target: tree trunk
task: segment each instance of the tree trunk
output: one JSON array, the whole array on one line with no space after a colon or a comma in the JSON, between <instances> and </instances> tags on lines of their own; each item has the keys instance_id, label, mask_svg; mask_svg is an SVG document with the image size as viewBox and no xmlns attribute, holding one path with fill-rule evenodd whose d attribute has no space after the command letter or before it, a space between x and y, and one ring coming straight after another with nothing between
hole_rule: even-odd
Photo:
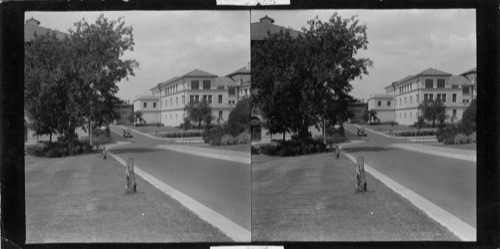
<instances>
[{"instance_id":1,"label":"tree trunk","mask_svg":"<svg viewBox=\"0 0 500 249\"><path fill-rule=\"evenodd\" d=\"M364 157L361 156L356 159L357 166L356 167L356 186L355 193L366 192L367 190L367 185L365 176L364 165Z\"/></svg>"},{"instance_id":2,"label":"tree trunk","mask_svg":"<svg viewBox=\"0 0 500 249\"><path fill-rule=\"evenodd\" d=\"M125 193L128 194L132 193L136 193L136 186L134 168L134 161L132 157L129 157L127 161L126 170L126 189Z\"/></svg>"}]
</instances>

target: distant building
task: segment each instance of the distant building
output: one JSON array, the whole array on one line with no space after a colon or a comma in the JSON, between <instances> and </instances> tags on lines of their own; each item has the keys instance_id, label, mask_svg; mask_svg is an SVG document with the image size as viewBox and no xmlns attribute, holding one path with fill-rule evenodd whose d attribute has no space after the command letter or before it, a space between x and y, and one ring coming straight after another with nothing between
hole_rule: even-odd
<instances>
[{"instance_id":1,"label":"distant building","mask_svg":"<svg viewBox=\"0 0 500 249\"><path fill-rule=\"evenodd\" d=\"M367 103L368 101L367 106L368 110L372 110L372 109L376 111L376 116L381 123L390 122L394 121L394 99L392 95L390 94L373 94L368 98Z\"/></svg>"},{"instance_id":2,"label":"distant building","mask_svg":"<svg viewBox=\"0 0 500 249\"><path fill-rule=\"evenodd\" d=\"M474 99L477 95L477 72L476 68L474 68L472 69L467 71L461 74L460 75L468 79L472 84L473 89L472 90L472 98Z\"/></svg>"},{"instance_id":3,"label":"distant building","mask_svg":"<svg viewBox=\"0 0 500 249\"><path fill-rule=\"evenodd\" d=\"M226 76L222 77L200 70L196 69L181 76L174 77L164 82L159 83L158 86L151 88L152 95L148 96L138 96L134 101L134 111L142 111L144 120L148 123L160 123L167 126L179 126L187 115L184 108L189 102L197 102L205 100L209 103L212 109L212 114L215 118L215 122L222 123L227 121L230 113L233 110L241 96L240 92L249 94L250 84L250 71L249 67L244 67Z\"/></svg>"},{"instance_id":4,"label":"distant building","mask_svg":"<svg viewBox=\"0 0 500 249\"><path fill-rule=\"evenodd\" d=\"M364 114L367 112L368 108L368 104L364 102L358 101L354 103L350 105L349 105L348 109L353 115L354 116L347 121L350 123L354 123L361 122L363 119Z\"/></svg>"},{"instance_id":5,"label":"distant building","mask_svg":"<svg viewBox=\"0 0 500 249\"><path fill-rule=\"evenodd\" d=\"M129 119L132 114L133 116L134 106L134 105L127 102L120 104L115 108L115 112L117 112L120 116L121 117L113 122L116 124L123 124L130 123Z\"/></svg>"},{"instance_id":6,"label":"distant building","mask_svg":"<svg viewBox=\"0 0 500 249\"><path fill-rule=\"evenodd\" d=\"M235 81L238 85L237 97L239 101L242 97L250 97L251 93L250 94L251 86L251 76L250 63L248 63L248 65L239 69L234 72L227 75L227 77L228 77Z\"/></svg>"},{"instance_id":7,"label":"distant building","mask_svg":"<svg viewBox=\"0 0 500 249\"><path fill-rule=\"evenodd\" d=\"M430 68L415 75L411 75L394 82L389 86L385 88L388 95L392 96L394 101L394 119L397 123L407 125L414 124L418 119L421 114L418 108L419 104L427 100L440 100L445 104L447 113L452 121L460 120L464 111L468 106L473 97L474 88L473 83L463 76L454 76L450 74L433 68ZM471 74L467 74L472 78Z\"/></svg>"},{"instance_id":8,"label":"distant building","mask_svg":"<svg viewBox=\"0 0 500 249\"><path fill-rule=\"evenodd\" d=\"M27 20L24 26L24 42L29 42L35 38L35 33L38 37L39 36L43 35L49 32L55 33L56 37L62 40L66 37L69 37L69 34L47 28L40 26L40 22L34 18L30 18L32 19Z\"/></svg>"}]
</instances>

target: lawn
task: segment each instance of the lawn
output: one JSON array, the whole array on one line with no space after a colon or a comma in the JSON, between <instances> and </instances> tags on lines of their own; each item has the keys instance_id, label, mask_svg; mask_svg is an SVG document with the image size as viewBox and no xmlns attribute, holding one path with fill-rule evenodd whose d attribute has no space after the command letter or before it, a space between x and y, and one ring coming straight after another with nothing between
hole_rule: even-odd
<instances>
[{"instance_id":1,"label":"lawn","mask_svg":"<svg viewBox=\"0 0 500 249\"><path fill-rule=\"evenodd\" d=\"M444 145L441 143L433 143L428 145L435 146L444 147L457 149L470 150L476 150L477 146L477 144L476 143L462 144L444 144Z\"/></svg>"},{"instance_id":2,"label":"lawn","mask_svg":"<svg viewBox=\"0 0 500 249\"><path fill-rule=\"evenodd\" d=\"M129 126L125 126L128 128L149 134L156 134L156 132L164 134L165 133L180 132L184 132L184 130L182 129L177 128L168 126L159 126L161 127L153 126L135 126L131 125ZM202 129L189 129L188 132L194 132L203 131Z\"/></svg>"},{"instance_id":3,"label":"lawn","mask_svg":"<svg viewBox=\"0 0 500 249\"><path fill-rule=\"evenodd\" d=\"M140 177L136 177L138 193L125 196L125 171L123 166L110 157L105 162L99 153L89 155L52 159L25 157L26 211L26 229L27 243L45 243L78 242L92 243L101 242L180 242L231 241L224 234L188 210L178 202L145 181Z\"/></svg>"},{"instance_id":4,"label":"lawn","mask_svg":"<svg viewBox=\"0 0 500 249\"><path fill-rule=\"evenodd\" d=\"M384 124L382 125L361 125L359 126L363 127L376 131L381 132L385 132L389 133L390 130L395 131L400 131L411 130L416 129L405 125L396 125L392 126L389 124Z\"/></svg>"},{"instance_id":5,"label":"lawn","mask_svg":"<svg viewBox=\"0 0 500 249\"><path fill-rule=\"evenodd\" d=\"M246 152L250 153L251 151L251 146L248 142L248 144L227 145L223 146L213 146L206 144L192 144L191 146L205 147L213 149L221 150L238 151L242 152Z\"/></svg>"},{"instance_id":6,"label":"lawn","mask_svg":"<svg viewBox=\"0 0 500 249\"><path fill-rule=\"evenodd\" d=\"M455 241L459 239L454 235L414 206L406 199L394 192L372 176L367 173L368 192L355 195L355 165L343 155L338 161L332 153L326 153L288 158L270 157L259 155L252 156L252 241L411 241L430 240Z\"/></svg>"}]
</instances>

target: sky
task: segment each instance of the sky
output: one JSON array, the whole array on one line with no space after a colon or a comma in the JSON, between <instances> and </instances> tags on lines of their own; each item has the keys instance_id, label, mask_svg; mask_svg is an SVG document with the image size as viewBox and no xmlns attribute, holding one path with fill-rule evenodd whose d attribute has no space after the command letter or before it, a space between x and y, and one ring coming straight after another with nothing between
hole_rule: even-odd
<instances>
[{"instance_id":1,"label":"sky","mask_svg":"<svg viewBox=\"0 0 500 249\"><path fill-rule=\"evenodd\" d=\"M135 70L136 75L118 83L119 89L118 96L123 99L132 101L137 95L150 95L152 87L175 76L180 76L194 69L200 69L220 76L224 76L250 63L250 22L258 22L261 17L267 15L276 20L274 24L299 30L307 25L307 21L317 17L326 22L335 11L345 19L356 14L361 24L367 25L368 49L357 54L361 57L367 57L373 61L373 67L368 69L370 73L352 81L353 89L351 93L356 98L366 100L372 94L385 93L386 86L409 75L414 75L431 67L455 75L462 73L476 67L476 24L475 9L424 10L267 10L215 11L135 11L113 12L26 12L25 19L33 17L41 22L41 26L65 32L84 17L87 22L94 22L101 13L112 20L123 16L126 26L132 26L135 43L134 51L126 53L125 58L132 58L140 62L140 69Z\"/></svg>"},{"instance_id":2,"label":"sky","mask_svg":"<svg viewBox=\"0 0 500 249\"><path fill-rule=\"evenodd\" d=\"M141 65L135 70L135 76L129 76L128 80L123 80L117 84L120 89L117 96L123 99L133 101L138 95L151 95L151 88L175 76L180 76L196 69L202 70L220 76L224 76L248 65L250 61L250 11L125 11L121 12L25 12L25 19L34 18L41 22L40 26L65 32L74 28L74 23L84 19L90 23L94 23L98 16L102 14L109 19L115 20L122 16L126 26L132 26L135 44L134 51L128 52L124 55L125 59L135 59Z\"/></svg>"},{"instance_id":3,"label":"sky","mask_svg":"<svg viewBox=\"0 0 500 249\"><path fill-rule=\"evenodd\" d=\"M367 35L369 43L367 49L358 53L358 57L367 57L373 61L373 67L368 69L370 75L363 75L361 79L355 79L352 83L353 89L351 93L355 98L367 100L371 94L385 93L385 88L393 82L401 79L409 75L415 75L431 67L454 75L458 75L476 67L476 17L475 10L467 9L437 10L428 9L424 10L293 10L251 11L251 22L257 22L266 15L274 19L274 24L298 30L307 25L307 21L313 19L317 16L321 21L327 21L335 11L343 18L349 18L356 14L360 24L365 24L367 28Z\"/></svg>"}]
</instances>

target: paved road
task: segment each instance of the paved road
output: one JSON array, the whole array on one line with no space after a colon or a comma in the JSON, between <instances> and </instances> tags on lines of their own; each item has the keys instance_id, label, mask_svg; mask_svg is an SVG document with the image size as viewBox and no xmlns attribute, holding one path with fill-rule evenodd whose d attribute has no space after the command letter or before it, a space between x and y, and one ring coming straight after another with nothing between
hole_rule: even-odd
<instances>
[{"instance_id":1,"label":"paved road","mask_svg":"<svg viewBox=\"0 0 500 249\"><path fill-rule=\"evenodd\" d=\"M135 164L148 173L199 202L231 220L241 226L249 230L251 229L251 168L249 164L239 163L228 161L197 156L160 149L155 146L166 142L155 140L137 133L133 133L134 137L129 139L132 144L122 146L110 150L114 153L126 160L129 157L133 157ZM119 141L124 139L112 131L112 136ZM123 129L116 127L110 128L121 133ZM186 145L187 151L190 147Z\"/></svg>"},{"instance_id":2,"label":"paved road","mask_svg":"<svg viewBox=\"0 0 500 249\"><path fill-rule=\"evenodd\" d=\"M389 146L392 143L401 143L401 140L388 138L367 130L368 136L360 138L366 142L346 147L345 151L356 156L364 156L365 162L380 172L447 211L475 228L476 228L476 163L469 161L437 156L405 150ZM361 139L354 135L357 128L354 126L346 125L346 134L350 139Z\"/></svg>"}]
</instances>

